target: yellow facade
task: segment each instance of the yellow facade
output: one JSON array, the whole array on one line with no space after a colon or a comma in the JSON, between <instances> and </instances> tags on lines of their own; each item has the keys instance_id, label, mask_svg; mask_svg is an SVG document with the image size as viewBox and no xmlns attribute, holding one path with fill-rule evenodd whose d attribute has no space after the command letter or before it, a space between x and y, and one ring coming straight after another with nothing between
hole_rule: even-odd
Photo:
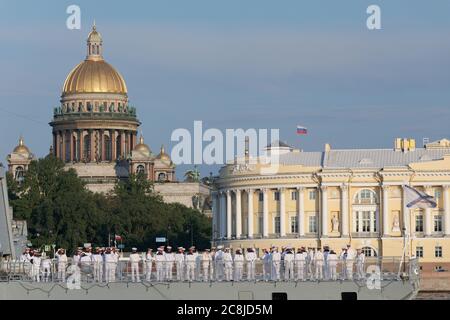
<instances>
[{"instance_id":1,"label":"yellow facade","mask_svg":"<svg viewBox=\"0 0 450 320\"><path fill-rule=\"evenodd\" d=\"M402 257L405 242L407 255L423 254L421 262L450 262L450 205L449 201L450 171L450 147L432 148L436 143L417 149L414 141L403 139L398 148L379 150L337 150L329 149L319 154L290 151L297 154L280 154L280 167L273 175L262 174L263 165L253 159L250 164L229 163L221 169L216 191L213 195L213 243L236 247L254 247L260 249L286 245L311 247L328 246L337 251L347 244L364 249L369 255ZM405 184L435 197L437 207L428 209L406 209ZM298 163L288 161L294 157ZM249 197L252 204L249 210Z\"/></svg>"}]
</instances>

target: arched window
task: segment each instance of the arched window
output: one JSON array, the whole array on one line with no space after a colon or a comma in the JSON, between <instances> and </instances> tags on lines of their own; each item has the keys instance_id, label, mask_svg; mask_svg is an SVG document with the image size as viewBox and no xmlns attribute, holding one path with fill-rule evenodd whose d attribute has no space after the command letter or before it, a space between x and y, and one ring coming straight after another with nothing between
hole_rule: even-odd
<instances>
[{"instance_id":1,"label":"arched window","mask_svg":"<svg viewBox=\"0 0 450 320\"><path fill-rule=\"evenodd\" d=\"M143 165L138 165L136 170L136 174L145 174L145 169Z\"/></svg>"},{"instance_id":2,"label":"arched window","mask_svg":"<svg viewBox=\"0 0 450 320\"><path fill-rule=\"evenodd\" d=\"M22 166L18 166L15 171L15 180L19 182L20 184L24 179L24 168Z\"/></svg>"},{"instance_id":3,"label":"arched window","mask_svg":"<svg viewBox=\"0 0 450 320\"><path fill-rule=\"evenodd\" d=\"M376 251L372 248L367 246L362 248L362 253L364 253L365 257L376 257L377 255Z\"/></svg>"},{"instance_id":4,"label":"arched window","mask_svg":"<svg viewBox=\"0 0 450 320\"><path fill-rule=\"evenodd\" d=\"M164 173L159 173L158 176L158 181L166 181L166 174Z\"/></svg>"},{"instance_id":5,"label":"arched window","mask_svg":"<svg viewBox=\"0 0 450 320\"><path fill-rule=\"evenodd\" d=\"M375 192L371 190L367 189L363 189L356 194L355 200L355 204L376 204L377 200L377 198Z\"/></svg>"}]
</instances>

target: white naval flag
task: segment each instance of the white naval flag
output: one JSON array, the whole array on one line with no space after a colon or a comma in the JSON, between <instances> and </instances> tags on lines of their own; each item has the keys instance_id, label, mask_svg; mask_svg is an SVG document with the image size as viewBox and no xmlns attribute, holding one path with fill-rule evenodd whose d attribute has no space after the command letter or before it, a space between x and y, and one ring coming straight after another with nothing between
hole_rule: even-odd
<instances>
[{"instance_id":1,"label":"white naval flag","mask_svg":"<svg viewBox=\"0 0 450 320\"><path fill-rule=\"evenodd\" d=\"M434 208L438 205L437 204L435 200L434 197L431 196L422 191L420 191L416 189L409 186L405 185L405 199L406 207L409 208Z\"/></svg>"}]
</instances>

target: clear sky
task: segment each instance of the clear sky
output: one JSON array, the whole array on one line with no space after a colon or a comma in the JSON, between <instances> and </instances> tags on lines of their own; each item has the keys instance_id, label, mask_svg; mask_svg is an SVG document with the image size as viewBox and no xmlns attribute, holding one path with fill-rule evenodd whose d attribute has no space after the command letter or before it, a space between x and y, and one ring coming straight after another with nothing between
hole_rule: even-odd
<instances>
[{"instance_id":1,"label":"clear sky","mask_svg":"<svg viewBox=\"0 0 450 320\"><path fill-rule=\"evenodd\" d=\"M68 72L85 57L85 40L94 18L103 37L105 59L119 70L127 82L131 104L137 107L145 140L156 153L161 143L171 146L170 135L175 128L193 128L193 120L203 120L205 128L279 128L282 140L308 151L320 151L327 141L335 148L390 148L395 137L413 137L421 141L424 136L432 140L450 136L450 0L421 1L404 0L386 1L374 0L368 1L228 0L90 1L1 1L0 5L0 155L3 163L22 133L28 146L39 156L45 156L51 143L51 129L48 124L52 116L52 109L59 104L61 87ZM371 3L381 6L382 30L370 31L366 28L366 9ZM82 30L68 30L65 23L67 18L66 7L74 3L81 7ZM310 129L308 136L296 136L295 130L297 123ZM218 168L202 167L202 174ZM178 173L179 177L186 168L182 166Z\"/></svg>"}]
</instances>

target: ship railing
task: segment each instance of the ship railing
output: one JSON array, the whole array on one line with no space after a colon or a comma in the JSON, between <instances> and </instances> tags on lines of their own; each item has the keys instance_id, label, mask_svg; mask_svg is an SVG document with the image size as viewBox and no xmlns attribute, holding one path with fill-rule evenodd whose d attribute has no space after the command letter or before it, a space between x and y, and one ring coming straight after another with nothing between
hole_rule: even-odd
<instances>
[{"instance_id":1,"label":"ship railing","mask_svg":"<svg viewBox=\"0 0 450 320\"><path fill-rule=\"evenodd\" d=\"M234 262L212 261L206 269L200 259L188 266L185 262L181 264L175 262L147 262L143 260L137 263L131 263L127 258L111 262L103 262L81 261L76 264L69 258L67 263L59 263L53 259L37 266L28 261L10 260L3 261L0 272L3 276L1 280L8 281L14 280L38 282L65 282L69 279L86 283L105 282L124 282L143 281L154 282L177 281L263 281L294 281L309 280L338 281L358 279L362 280L367 279L392 280L419 279L418 260L398 257L366 257L363 264L355 260L323 261L322 265L306 260L289 262L282 260L278 264L260 259L254 262L254 276L251 275L252 265L246 261L239 263ZM187 272L189 268L193 271L190 278Z\"/></svg>"}]
</instances>

